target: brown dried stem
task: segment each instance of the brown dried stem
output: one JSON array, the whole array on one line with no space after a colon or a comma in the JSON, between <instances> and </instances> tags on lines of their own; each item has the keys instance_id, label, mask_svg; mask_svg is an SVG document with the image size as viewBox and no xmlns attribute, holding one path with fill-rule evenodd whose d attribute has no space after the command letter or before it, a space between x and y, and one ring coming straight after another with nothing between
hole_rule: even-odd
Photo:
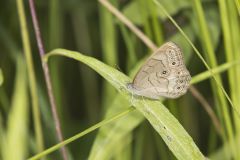
<instances>
[{"instance_id":1,"label":"brown dried stem","mask_svg":"<svg viewBox=\"0 0 240 160\"><path fill-rule=\"evenodd\" d=\"M47 90L50 102L52 114L55 124L55 129L57 137L59 142L61 142L63 141L63 137L61 129L60 121L57 113L57 109L55 99L52 90L51 78L50 77L48 65L42 60L45 53L45 51L42 40L39 26L35 7L34 0L29 0L30 9L33 23L35 34L37 41L38 48L42 63L42 67L44 72L44 75L47 87ZM64 160L68 160L66 149L64 146L61 149L61 153Z\"/></svg>"}]
</instances>

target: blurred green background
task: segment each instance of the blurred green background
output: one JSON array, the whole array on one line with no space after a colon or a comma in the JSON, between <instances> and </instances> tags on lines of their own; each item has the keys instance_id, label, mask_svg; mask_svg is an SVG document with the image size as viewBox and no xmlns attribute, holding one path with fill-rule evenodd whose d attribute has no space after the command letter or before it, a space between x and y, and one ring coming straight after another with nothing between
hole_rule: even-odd
<instances>
[{"instance_id":1,"label":"blurred green background","mask_svg":"<svg viewBox=\"0 0 240 160\"><path fill-rule=\"evenodd\" d=\"M80 52L97 59L128 75L140 61L151 54L152 50L146 47L144 43L117 18L97 1L89 0L70 0L66 1L60 0L42 1L36 0L35 3L44 45L46 53L56 48L62 48ZM0 144L0 159L7 160L25 159L39 153L41 148L36 139L36 123L34 123L33 104L31 89L31 79L29 79L29 70L23 48L22 33L19 18L19 9L17 5L18 0L0 0ZM64 139L70 137L103 120L106 114L113 116L123 110L113 109L116 105L127 108L131 103L119 98L117 90L93 70L81 63L64 57L57 56L49 60L50 73L53 86L53 92L56 99L58 113L63 131ZM239 0L158 0L195 45L211 68L219 66L224 63L229 64L240 59L240 16ZM194 85L210 105L217 117L222 127L222 133L218 133L207 113L190 92L180 98L172 100L165 100L164 104L177 119L190 135L203 154L213 159L240 159L240 155L237 151L239 146L240 124L239 114L231 108L221 90L211 78ZM70 159L88 159L155 160L176 159L149 122L140 117L137 124L131 125L131 118L120 130L127 130L120 138L114 135L108 139L108 133L95 131L66 146ZM109 0L112 4L134 24L140 29L158 46L168 41L174 41L182 48L186 64L192 76L196 75L207 70L191 46L158 5L153 0ZM40 118L44 150L58 143L55 132L54 122L52 116L43 73L32 22L28 1L24 0L24 5L33 61L36 80L37 101L40 111ZM238 63L216 77L220 83L227 91L231 98L236 109L240 110L240 68ZM45 159L62 159L60 152L56 151L46 156ZM96 143L100 146L96 152ZM100 155L92 158L95 153ZM108 146L111 141L115 143Z\"/></svg>"}]
</instances>

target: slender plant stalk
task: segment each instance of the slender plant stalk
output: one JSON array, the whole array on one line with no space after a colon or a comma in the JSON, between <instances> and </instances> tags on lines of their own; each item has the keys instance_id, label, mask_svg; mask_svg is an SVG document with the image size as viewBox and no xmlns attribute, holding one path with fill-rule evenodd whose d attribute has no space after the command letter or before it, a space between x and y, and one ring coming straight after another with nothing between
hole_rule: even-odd
<instances>
[{"instance_id":1,"label":"slender plant stalk","mask_svg":"<svg viewBox=\"0 0 240 160\"><path fill-rule=\"evenodd\" d=\"M57 137L59 142L63 141L63 137L61 129L60 121L57 113L57 109L55 99L53 94L51 80L47 63L42 60L43 56L44 58L45 51L42 40L39 26L37 18L36 11L35 7L34 0L29 0L30 9L35 33L40 56L42 61L42 66L44 73L45 80L47 85L47 89L51 107L52 115L54 120ZM61 153L64 160L68 160L66 149L67 148L63 147L61 149Z\"/></svg>"},{"instance_id":2,"label":"slender plant stalk","mask_svg":"<svg viewBox=\"0 0 240 160\"><path fill-rule=\"evenodd\" d=\"M99 0L100 3L104 6L113 14L122 22L134 33L149 47L149 48L154 49L152 48L157 49L157 47L155 45L150 39L146 38L146 36L138 29L137 29L133 23L123 15L114 7L107 1L105 0Z\"/></svg>"},{"instance_id":3,"label":"slender plant stalk","mask_svg":"<svg viewBox=\"0 0 240 160\"><path fill-rule=\"evenodd\" d=\"M239 15L238 15L236 7L233 1L227 1L228 10L229 16L229 27L231 35L231 42L232 47L233 55L233 59L239 59L240 57L240 36L240 26ZM233 90L231 90L231 95L234 100L235 105L240 109L240 86L235 83L234 83L232 87L235 89ZM236 66L232 69L234 73L234 82L239 82L240 80L239 76L238 75L240 72L240 66ZM236 114L233 114L235 123L236 133L239 134L240 132L240 118L239 120ZM230 42L226 42L229 43L230 43ZM240 156L239 157L240 159Z\"/></svg>"},{"instance_id":4,"label":"slender plant stalk","mask_svg":"<svg viewBox=\"0 0 240 160\"><path fill-rule=\"evenodd\" d=\"M157 50L158 47L140 30L129 20L119 11L110 3L106 0L99 0L100 3L104 6L113 14L124 24L134 33L138 36L139 39L143 41L143 43L147 46L153 51ZM204 109L209 107L211 105L205 105L206 104L207 101L205 100L204 102L198 101L202 104L200 105L204 105ZM198 91L195 88L194 90L194 94L191 95L195 96ZM196 97L197 100L202 100L198 97ZM210 110L212 110L211 106L209 109ZM198 95L201 95L199 92ZM189 91L192 92L192 90ZM207 111L206 111L207 113L209 112ZM212 113L214 113L213 110ZM210 115L209 115L210 117L212 116ZM189 86L192 87L194 86Z\"/></svg>"},{"instance_id":5,"label":"slender plant stalk","mask_svg":"<svg viewBox=\"0 0 240 160\"><path fill-rule=\"evenodd\" d=\"M231 38L230 26L229 23L230 23L226 3L224 0L219 0L219 5L221 17L221 20L223 28L224 42L225 48L225 52L227 60L228 61L233 61L234 59L232 43ZM235 87L234 86L235 82L234 81L235 77L234 68L230 68L228 72L230 87L231 88L230 91L235 91ZM231 93L231 97L233 98L233 102L235 103L235 97L233 93Z\"/></svg>"},{"instance_id":6,"label":"slender plant stalk","mask_svg":"<svg viewBox=\"0 0 240 160\"><path fill-rule=\"evenodd\" d=\"M198 21L198 25L201 32L202 37L201 40L202 45L205 50L205 56L211 67L215 67L218 65L214 51L213 44L211 40L210 34L205 17L202 6L200 1L196 0L194 0L193 3L194 10L196 14ZM219 117L223 117L222 122L224 122L225 126L225 130L229 139L232 140L234 135L233 134L233 128L231 123L230 114L229 112L227 103L223 93L220 88L217 88L217 87L213 80L211 80L212 89L214 93L215 104L217 104L217 108L216 108L219 114ZM222 81L220 76L216 75L216 79L218 80L220 85L222 85ZM226 142L227 138L226 136L225 138L225 134L222 134L223 141ZM231 148L234 150L234 147ZM234 104L234 100L233 98L233 102Z\"/></svg>"},{"instance_id":7,"label":"slender plant stalk","mask_svg":"<svg viewBox=\"0 0 240 160\"><path fill-rule=\"evenodd\" d=\"M26 22L25 9L24 10L23 0L17 0L17 6L20 23L21 29L22 39L24 52L26 60L27 67L28 73L29 82L29 86L31 97L32 106L33 110L34 128L36 136L37 151L40 152L44 150L44 144L42 131L41 120L41 116L39 108L39 101L37 93L37 89L36 80L33 62L32 55L29 38L28 30Z\"/></svg>"},{"instance_id":8,"label":"slender plant stalk","mask_svg":"<svg viewBox=\"0 0 240 160\"><path fill-rule=\"evenodd\" d=\"M233 1L228 1L218 0L220 12L223 31L223 34L226 58L228 62L233 60L235 59L239 59L239 51L240 53L239 45L240 41L239 36L239 16L238 16L236 8ZM228 75L230 90L231 97L235 106L238 106L238 109L240 109L239 104L240 106L239 96L240 92L239 87L240 86L235 83L239 81L239 67L235 67L230 69L228 73ZM237 114L233 112L234 119L235 123L236 131L238 134L240 130L239 124L240 120ZM238 151L236 150L237 146L235 146L233 142L231 146L232 148L234 158L239 159L240 155Z\"/></svg>"},{"instance_id":9,"label":"slender plant stalk","mask_svg":"<svg viewBox=\"0 0 240 160\"><path fill-rule=\"evenodd\" d=\"M222 128L217 117L211 108L211 107L202 95L197 91L195 87L191 87L190 89L192 94L194 94L194 96L197 100L198 98L198 101L204 103L204 105L202 105L210 117L217 132L221 137L222 135Z\"/></svg>"},{"instance_id":10,"label":"slender plant stalk","mask_svg":"<svg viewBox=\"0 0 240 160\"><path fill-rule=\"evenodd\" d=\"M240 60L236 61L230 62L228 62L213 68L212 69L212 73L215 74L213 75L218 74L227 70L235 65L240 65ZM211 72L207 71L203 71L205 72L200 73L193 77L192 76L191 83L192 84L194 84L202 81L209 78L210 76L211 78Z\"/></svg>"},{"instance_id":11,"label":"slender plant stalk","mask_svg":"<svg viewBox=\"0 0 240 160\"><path fill-rule=\"evenodd\" d=\"M93 131L104 125L108 124L116 120L125 116L131 112L135 110L135 108L133 107L131 107L126 110L114 116L104 120L96 124L85 130L84 131L77 134L68 139L67 139L62 142L55 145L40 153L28 159L29 160L35 160L39 159L44 156L70 143L76 140Z\"/></svg>"}]
</instances>

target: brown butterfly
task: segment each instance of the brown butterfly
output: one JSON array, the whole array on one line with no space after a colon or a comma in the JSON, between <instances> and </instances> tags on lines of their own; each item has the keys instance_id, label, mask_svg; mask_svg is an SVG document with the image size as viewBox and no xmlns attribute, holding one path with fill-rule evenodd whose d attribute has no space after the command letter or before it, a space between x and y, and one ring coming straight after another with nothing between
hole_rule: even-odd
<instances>
[{"instance_id":1,"label":"brown butterfly","mask_svg":"<svg viewBox=\"0 0 240 160\"><path fill-rule=\"evenodd\" d=\"M153 99L159 99L160 97L173 98L177 98L182 95L186 93L187 89L188 89L191 78L190 74L186 67L184 63L182 52L180 48L176 44L172 42L167 42L161 46L158 50L149 57L145 63L140 69L136 75L132 83L128 83L128 88L132 93L137 95L142 96Z\"/></svg>"}]
</instances>

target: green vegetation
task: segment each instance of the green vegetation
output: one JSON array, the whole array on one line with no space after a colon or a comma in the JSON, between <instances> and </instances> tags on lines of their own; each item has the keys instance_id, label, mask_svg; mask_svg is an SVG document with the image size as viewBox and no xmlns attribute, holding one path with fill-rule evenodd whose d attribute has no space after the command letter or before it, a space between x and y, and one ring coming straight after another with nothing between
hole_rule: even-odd
<instances>
[{"instance_id":1,"label":"green vegetation","mask_svg":"<svg viewBox=\"0 0 240 160\"><path fill-rule=\"evenodd\" d=\"M35 35L28 1L17 0L15 1L0 1L0 44L1 48L0 61L0 159L6 160L39 159L64 159L62 149L66 149L68 159L76 159L105 160L109 159L124 160L158 159L169 160L206 159L221 160L240 159L239 147L240 127L240 76L240 0L180 0L136 0L120 1L112 0L86 1L80 0L64 1L56 0L35 2L36 11L44 47L46 52L44 57L39 56L37 42ZM168 41L173 41L182 48L186 65L192 75L191 88L188 93L177 99L161 99L157 101L135 96L128 90L127 85L132 79L146 59L157 47ZM53 94L56 101L57 111L64 141L60 142L56 132L56 117L53 116L49 98ZM52 92L47 88L42 66L48 65L52 84Z\"/></svg>"}]
</instances>

